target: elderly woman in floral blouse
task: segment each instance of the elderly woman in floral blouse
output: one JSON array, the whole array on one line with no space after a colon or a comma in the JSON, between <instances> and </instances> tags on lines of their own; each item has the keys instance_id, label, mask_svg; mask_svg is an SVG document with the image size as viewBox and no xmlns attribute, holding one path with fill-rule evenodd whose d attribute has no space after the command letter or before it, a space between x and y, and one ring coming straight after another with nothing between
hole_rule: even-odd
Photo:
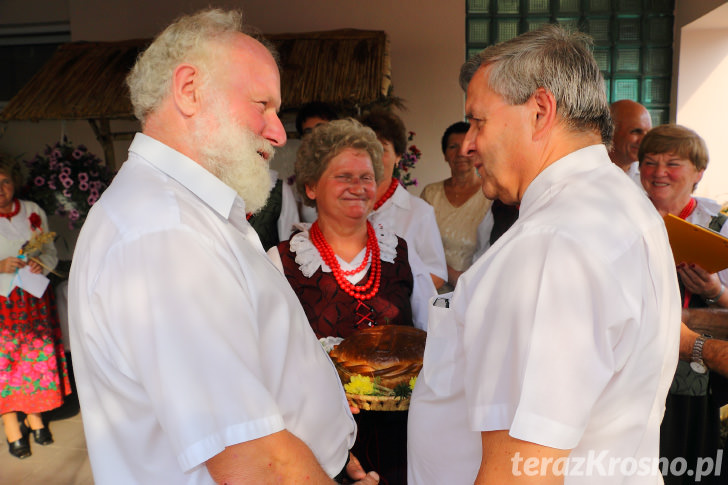
<instances>
[{"instance_id":1,"label":"elderly woman in floral blouse","mask_svg":"<svg viewBox=\"0 0 728 485\"><path fill-rule=\"evenodd\" d=\"M58 407L63 403L63 396L70 393L70 388L60 330L54 299L50 288L39 299L17 286L18 270L27 267L31 273L46 272L56 266L57 258L52 239L41 244L47 237L48 227L45 213L36 203L15 198L15 191L22 183L20 167L16 161L0 156L0 410L10 454L21 459L30 456L29 434L37 444L46 445L53 443L52 435L42 421L41 413ZM40 253L30 258L21 255L23 245L30 240L38 242ZM23 425L19 423L17 412L23 412L28 416Z\"/></svg>"}]
</instances>

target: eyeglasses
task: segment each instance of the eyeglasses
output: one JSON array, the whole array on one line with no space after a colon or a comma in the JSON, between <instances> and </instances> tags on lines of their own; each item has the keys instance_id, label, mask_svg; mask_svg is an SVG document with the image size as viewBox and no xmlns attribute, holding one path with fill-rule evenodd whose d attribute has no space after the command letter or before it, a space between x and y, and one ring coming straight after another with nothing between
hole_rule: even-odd
<instances>
[{"instance_id":1,"label":"eyeglasses","mask_svg":"<svg viewBox=\"0 0 728 485\"><path fill-rule=\"evenodd\" d=\"M335 181L342 184L351 185L366 185L377 184L374 175L370 174L361 175L357 177L350 174L340 174L333 177Z\"/></svg>"}]
</instances>

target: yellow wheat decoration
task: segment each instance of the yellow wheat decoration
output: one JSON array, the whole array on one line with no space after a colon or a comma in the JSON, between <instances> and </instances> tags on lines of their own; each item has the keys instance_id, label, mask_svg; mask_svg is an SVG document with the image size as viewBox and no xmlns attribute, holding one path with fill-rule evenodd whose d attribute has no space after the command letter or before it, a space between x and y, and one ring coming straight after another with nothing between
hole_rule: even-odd
<instances>
[{"instance_id":1,"label":"yellow wheat decoration","mask_svg":"<svg viewBox=\"0 0 728 485\"><path fill-rule=\"evenodd\" d=\"M38 263L39 265L57 276L64 277L64 276L49 267L37 258L42 252L43 246L54 241L56 237L56 233L52 231L47 232L42 232L34 233L30 239L24 243L19 251L19 256L24 256L29 260Z\"/></svg>"}]
</instances>

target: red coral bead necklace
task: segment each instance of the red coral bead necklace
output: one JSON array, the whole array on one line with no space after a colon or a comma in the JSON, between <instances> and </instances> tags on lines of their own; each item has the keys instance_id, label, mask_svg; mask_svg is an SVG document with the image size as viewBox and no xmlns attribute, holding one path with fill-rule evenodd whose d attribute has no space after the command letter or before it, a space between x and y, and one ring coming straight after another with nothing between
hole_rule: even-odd
<instances>
[{"instance_id":1,"label":"red coral bead necklace","mask_svg":"<svg viewBox=\"0 0 728 485\"><path fill-rule=\"evenodd\" d=\"M367 239L366 252L361 265L357 269L346 271L342 270L334 252L321 231L317 220L310 227L310 239L318 251L324 263L329 266L340 288L357 300L364 300L371 299L379 290L381 279L381 268L380 249L373 226L367 220ZM358 286L347 280L345 276L356 274L365 268L369 260L371 260L371 269L369 279L364 285Z\"/></svg>"},{"instance_id":2,"label":"red coral bead necklace","mask_svg":"<svg viewBox=\"0 0 728 485\"><path fill-rule=\"evenodd\" d=\"M20 204L18 199L16 197L13 202L13 209L8 213L0 213L0 217L5 218L9 220L20 212Z\"/></svg>"},{"instance_id":3,"label":"red coral bead necklace","mask_svg":"<svg viewBox=\"0 0 728 485\"><path fill-rule=\"evenodd\" d=\"M689 202L686 205L681 211L678 217L684 220L692 214L697 205L697 202L695 198L691 197Z\"/></svg>"},{"instance_id":4,"label":"red coral bead necklace","mask_svg":"<svg viewBox=\"0 0 728 485\"><path fill-rule=\"evenodd\" d=\"M398 179L393 177L390 185L387 190L380 199L376 201L373 207L374 211L378 210L386 201L390 199L397 188L399 184Z\"/></svg>"}]
</instances>

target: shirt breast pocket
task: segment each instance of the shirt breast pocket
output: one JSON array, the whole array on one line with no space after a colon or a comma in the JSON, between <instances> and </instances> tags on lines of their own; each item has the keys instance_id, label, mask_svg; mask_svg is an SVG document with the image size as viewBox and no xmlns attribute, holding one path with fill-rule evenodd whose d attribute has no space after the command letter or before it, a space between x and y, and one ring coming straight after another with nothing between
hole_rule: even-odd
<instances>
[{"instance_id":1,"label":"shirt breast pocket","mask_svg":"<svg viewBox=\"0 0 728 485\"><path fill-rule=\"evenodd\" d=\"M444 397L453 395L462 385L462 373L458 373L458 353L462 351L462 345L459 341L458 330L453 313L449 306L450 298L441 296L435 298L429 309L427 338L423 362L423 369L420 377L435 396Z\"/></svg>"}]
</instances>

